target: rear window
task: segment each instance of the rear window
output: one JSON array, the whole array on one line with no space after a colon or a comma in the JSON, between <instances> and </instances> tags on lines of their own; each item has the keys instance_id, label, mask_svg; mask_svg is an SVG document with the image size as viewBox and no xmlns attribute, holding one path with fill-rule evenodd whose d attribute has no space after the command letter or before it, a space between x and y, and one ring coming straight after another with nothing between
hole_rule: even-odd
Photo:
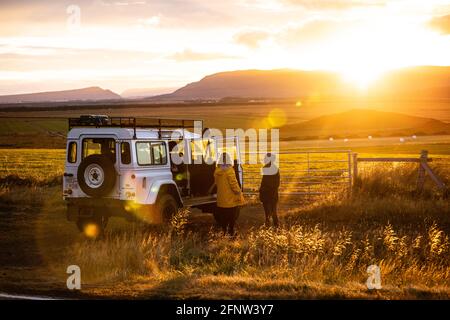
<instances>
[{"instance_id":1,"label":"rear window","mask_svg":"<svg viewBox=\"0 0 450 320\"><path fill-rule=\"evenodd\" d=\"M164 142L137 142L136 145L137 160L139 165L143 166L148 165L163 165L167 164L167 156L166 147Z\"/></svg>"},{"instance_id":2,"label":"rear window","mask_svg":"<svg viewBox=\"0 0 450 320\"><path fill-rule=\"evenodd\" d=\"M115 164L116 160L116 155L115 140L112 138L88 138L84 139L83 138L82 155L83 159L89 156L94 154L105 155L109 157Z\"/></svg>"},{"instance_id":3,"label":"rear window","mask_svg":"<svg viewBox=\"0 0 450 320\"><path fill-rule=\"evenodd\" d=\"M76 163L77 159L77 143L75 142L70 142L68 146L67 159L69 163Z\"/></svg>"}]
</instances>

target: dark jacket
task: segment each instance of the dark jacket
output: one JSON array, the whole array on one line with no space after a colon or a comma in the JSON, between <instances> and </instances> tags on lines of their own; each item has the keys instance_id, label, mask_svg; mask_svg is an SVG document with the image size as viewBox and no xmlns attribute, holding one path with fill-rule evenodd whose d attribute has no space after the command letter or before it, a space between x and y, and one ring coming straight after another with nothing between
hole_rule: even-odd
<instances>
[{"instance_id":1,"label":"dark jacket","mask_svg":"<svg viewBox=\"0 0 450 320\"><path fill-rule=\"evenodd\" d=\"M278 168L276 170L276 174L270 175L263 175L259 192L261 202L271 202L278 201L278 191L280 183L280 176Z\"/></svg>"}]
</instances>

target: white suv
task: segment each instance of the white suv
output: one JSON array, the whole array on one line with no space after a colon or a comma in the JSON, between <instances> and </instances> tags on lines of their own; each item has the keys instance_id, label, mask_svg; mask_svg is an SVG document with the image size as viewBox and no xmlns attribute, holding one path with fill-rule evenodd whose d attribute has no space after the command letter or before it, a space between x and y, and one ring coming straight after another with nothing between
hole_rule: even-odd
<instances>
[{"instance_id":1,"label":"white suv","mask_svg":"<svg viewBox=\"0 0 450 320\"><path fill-rule=\"evenodd\" d=\"M194 127L194 120L184 120L97 116L93 115L69 119L69 130L67 138L67 153L63 183L63 195L67 205L67 220L76 222L79 229L84 230L88 224L93 224L103 231L109 218L113 216L125 217L129 220L139 220L154 224L168 221L177 210L184 206L200 208L204 212L214 212L216 201L214 182L215 161L223 150L214 138L203 139L201 134L188 130ZM235 173L242 187L243 174L241 165L238 139L234 137Z\"/></svg>"}]
</instances>

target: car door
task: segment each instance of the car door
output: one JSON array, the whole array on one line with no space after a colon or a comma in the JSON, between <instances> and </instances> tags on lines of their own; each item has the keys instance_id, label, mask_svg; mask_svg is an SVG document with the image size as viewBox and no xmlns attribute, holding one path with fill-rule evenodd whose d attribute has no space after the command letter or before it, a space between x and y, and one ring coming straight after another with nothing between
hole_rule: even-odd
<instances>
[{"instance_id":1,"label":"car door","mask_svg":"<svg viewBox=\"0 0 450 320\"><path fill-rule=\"evenodd\" d=\"M120 198L120 160L117 155L119 153L117 136L108 134L109 135L97 134L91 134L87 135L80 135L81 147L81 161L83 161L86 157L90 155L97 154L104 155L109 157L113 163L116 174L115 184L112 190L106 197L115 198Z\"/></svg>"},{"instance_id":2,"label":"car door","mask_svg":"<svg viewBox=\"0 0 450 320\"><path fill-rule=\"evenodd\" d=\"M216 150L216 160L225 152L229 154L233 161L236 177L242 189L243 187L243 169L241 157L240 145L238 136L234 136L230 137L213 137Z\"/></svg>"}]
</instances>

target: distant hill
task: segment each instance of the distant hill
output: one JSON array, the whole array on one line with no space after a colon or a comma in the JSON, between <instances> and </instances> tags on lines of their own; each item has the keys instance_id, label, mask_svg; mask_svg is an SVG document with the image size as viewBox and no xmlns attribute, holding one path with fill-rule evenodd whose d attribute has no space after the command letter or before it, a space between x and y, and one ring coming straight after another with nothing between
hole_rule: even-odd
<instances>
[{"instance_id":1,"label":"distant hill","mask_svg":"<svg viewBox=\"0 0 450 320\"><path fill-rule=\"evenodd\" d=\"M121 99L121 96L109 90L106 90L99 87L90 87L86 88L72 90L45 92L11 95L6 95L0 96L0 103L6 104L15 103L23 103L46 102L54 102L77 101L85 101L110 100Z\"/></svg>"},{"instance_id":2,"label":"distant hill","mask_svg":"<svg viewBox=\"0 0 450 320\"><path fill-rule=\"evenodd\" d=\"M374 96L389 97L422 98L445 99L450 99L450 67L424 66L413 67L395 70L387 73L372 84L369 94Z\"/></svg>"},{"instance_id":3,"label":"distant hill","mask_svg":"<svg viewBox=\"0 0 450 320\"><path fill-rule=\"evenodd\" d=\"M349 83L345 82L339 74L319 71L304 71L283 69L281 70L252 70L221 72L207 76L197 82L191 83L171 93L159 96L153 99L174 100L196 100L219 99L231 97L236 98L300 98L315 95L335 97L339 96L346 97L361 93ZM425 66L400 69L387 73L376 81L366 94L369 96L403 98L450 98L450 67L433 67Z\"/></svg>"},{"instance_id":4,"label":"distant hill","mask_svg":"<svg viewBox=\"0 0 450 320\"><path fill-rule=\"evenodd\" d=\"M369 135L378 136L413 135L450 134L450 124L435 119L411 116L397 113L376 111L374 110L358 109L336 114L323 116L304 122L285 125L281 129L281 135L285 138L294 138L317 137L324 138L334 136L349 137Z\"/></svg>"},{"instance_id":5,"label":"distant hill","mask_svg":"<svg viewBox=\"0 0 450 320\"><path fill-rule=\"evenodd\" d=\"M121 93L122 98L139 98L150 97L158 95L166 94L171 93L177 89L175 88L135 88L131 89L128 89Z\"/></svg>"},{"instance_id":6,"label":"distant hill","mask_svg":"<svg viewBox=\"0 0 450 320\"><path fill-rule=\"evenodd\" d=\"M331 93L335 92L340 80L338 75L328 72L285 70L247 70L243 71L234 71L218 73L204 77L201 81L191 83L163 97L173 99L219 99L229 97L264 98L286 98L297 97L317 91Z\"/></svg>"}]
</instances>

